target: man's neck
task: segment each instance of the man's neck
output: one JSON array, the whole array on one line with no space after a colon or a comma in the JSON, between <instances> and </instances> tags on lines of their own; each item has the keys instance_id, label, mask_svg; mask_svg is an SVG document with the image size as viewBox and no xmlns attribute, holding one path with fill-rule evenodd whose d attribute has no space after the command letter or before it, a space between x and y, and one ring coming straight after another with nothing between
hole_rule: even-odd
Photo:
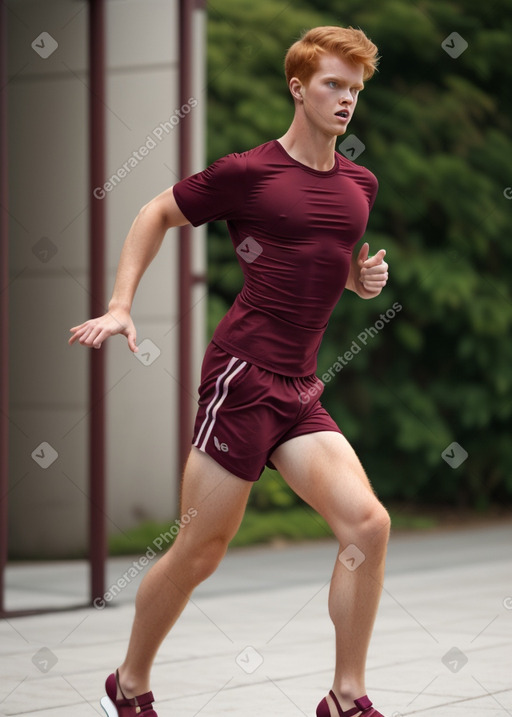
<instances>
[{"instance_id":1,"label":"man's neck","mask_svg":"<svg viewBox=\"0 0 512 717\"><path fill-rule=\"evenodd\" d=\"M329 171L335 166L335 154L336 137L329 137L313 128L302 118L296 115L287 132L278 140L289 155L297 161L318 171Z\"/></svg>"}]
</instances>

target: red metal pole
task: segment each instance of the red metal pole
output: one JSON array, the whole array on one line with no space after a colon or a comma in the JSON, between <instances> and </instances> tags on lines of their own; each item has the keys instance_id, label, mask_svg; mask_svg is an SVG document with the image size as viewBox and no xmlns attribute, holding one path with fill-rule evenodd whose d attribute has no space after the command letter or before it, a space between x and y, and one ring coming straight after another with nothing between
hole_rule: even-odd
<instances>
[{"instance_id":1,"label":"red metal pole","mask_svg":"<svg viewBox=\"0 0 512 717\"><path fill-rule=\"evenodd\" d=\"M8 558L8 504L9 430L8 420L9 408L9 273L8 176L7 79L7 8L5 3L0 3L0 152L2 158L0 164L0 332L0 616L5 613L4 576Z\"/></svg>"},{"instance_id":2,"label":"red metal pole","mask_svg":"<svg viewBox=\"0 0 512 717\"><path fill-rule=\"evenodd\" d=\"M192 229L190 225L179 228L179 338L178 359L179 393L178 408L179 412L178 425L178 476L182 473L191 446L192 428L191 397L193 391L191 365L192 338L191 319L191 294L192 290L191 253ZM179 35L180 44L179 59L179 100L180 106L187 104L192 95L193 18L194 0L180 0ZM192 124L190 113L180 121L179 166L180 179L187 178L192 172Z\"/></svg>"},{"instance_id":3,"label":"red metal pole","mask_svg":"<svg viewBox=\"0 0 512 717\"><path fill-rule=\"evenodd\" d=\"M90 157L89 174L90 218L89 258L90 264L90 317L105 312L105 206L103 201L94 197L93 190L104 183L105 169L105 0L89 0L89 60L90 82L89 119L89 153ZM105 347L99 350L90 350L89 379L89 493L90 497L89 510L90 581L91 601L105 593L105 568L107 553L106 521L105 428Z\"/></svg>"}]
</instances>

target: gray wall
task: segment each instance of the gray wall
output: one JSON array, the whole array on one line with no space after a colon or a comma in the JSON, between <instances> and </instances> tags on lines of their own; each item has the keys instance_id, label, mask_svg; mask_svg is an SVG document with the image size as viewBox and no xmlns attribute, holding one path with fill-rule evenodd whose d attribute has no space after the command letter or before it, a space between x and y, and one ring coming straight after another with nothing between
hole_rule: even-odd
<instances>
[{"instance_id":1,"label":"gray wall","mask_svg":"<svg viewBox=\"0 0 512 717\"><path fill-rule=\"evenodd\" d=\"M10 5L9 155L11 276L10 295L11 346L10 473L10 548L14 555L56 557L78 554L86 549L88 457L87 452L87 350L79 346L68 347L69 327L88 319L88 144L87 3L74 0L22 1ZM162 353L149 365L144 365L130 353L123 337L111 339L107 348L107 456L109 533L124 530L147 518L167 520L175 517L177 509L177 321L177 231L168 232L161 251L142 280L132 312L138 331L138 343L147 338ZM107 177L117 175L115 189L104 193L107 211L107 297L111 292L123 240L141 205L178 180L178 127L166 132L160 127L178 110L178 0L109 0L107 7ZM197 146L196 169L203 167L203 127L205 107L203 70L204 16L196 13L196 107L192 110ZM204 338L205 288L195 289L194 337L197 381ZM194 263L197 271L204 269L204 231L194 234ZM46 59L37 54L52 48L47 36L30 45L44 32L49 33L59 45ZM153 138L147 155L135 161L132 154L147 142L148 135ZM59 455L49 467L52 451L41 443L48 443ZM118 170L132 158L129 174Z\"/></svg>"}]
</instances>

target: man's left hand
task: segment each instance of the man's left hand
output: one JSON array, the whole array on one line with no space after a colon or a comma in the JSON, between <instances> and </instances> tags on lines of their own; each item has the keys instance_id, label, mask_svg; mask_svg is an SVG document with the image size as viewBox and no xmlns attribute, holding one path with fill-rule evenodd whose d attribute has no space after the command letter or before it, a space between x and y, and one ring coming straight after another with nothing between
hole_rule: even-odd
<instances>
[{"instance_id":1,"label":"man's left hand","mask_svg":"<svg viewBox=\"0 0 512 717\"><path fill-rule=\"evenodd\" d=\"M357 266L359 269L359 276L355 283L354 290L361 298L372 298L380 294L387 282L388 278L388 265L384 260L387 251L383 249L379 250L376 254L369 258L369 245L366 241L361 248L357 258Z\"/></svg>"}]
</instances>

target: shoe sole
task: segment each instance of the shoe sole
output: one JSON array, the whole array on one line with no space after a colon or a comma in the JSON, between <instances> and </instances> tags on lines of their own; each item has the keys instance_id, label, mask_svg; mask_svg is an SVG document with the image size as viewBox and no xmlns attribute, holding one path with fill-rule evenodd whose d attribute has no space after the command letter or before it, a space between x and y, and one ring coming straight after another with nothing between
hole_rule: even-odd
<instances>
[{"instance_id":1,"label":"shoe sole","mask_svg":"<svg viewBox=\"0 0 512 717\"><path fill-rule=\"evenodd\" d=\"M118 717L119 713L115 705L109 697L105 696L100 700L100 704L103 709L108 717Z\"/></svg>"}]
</instances>

